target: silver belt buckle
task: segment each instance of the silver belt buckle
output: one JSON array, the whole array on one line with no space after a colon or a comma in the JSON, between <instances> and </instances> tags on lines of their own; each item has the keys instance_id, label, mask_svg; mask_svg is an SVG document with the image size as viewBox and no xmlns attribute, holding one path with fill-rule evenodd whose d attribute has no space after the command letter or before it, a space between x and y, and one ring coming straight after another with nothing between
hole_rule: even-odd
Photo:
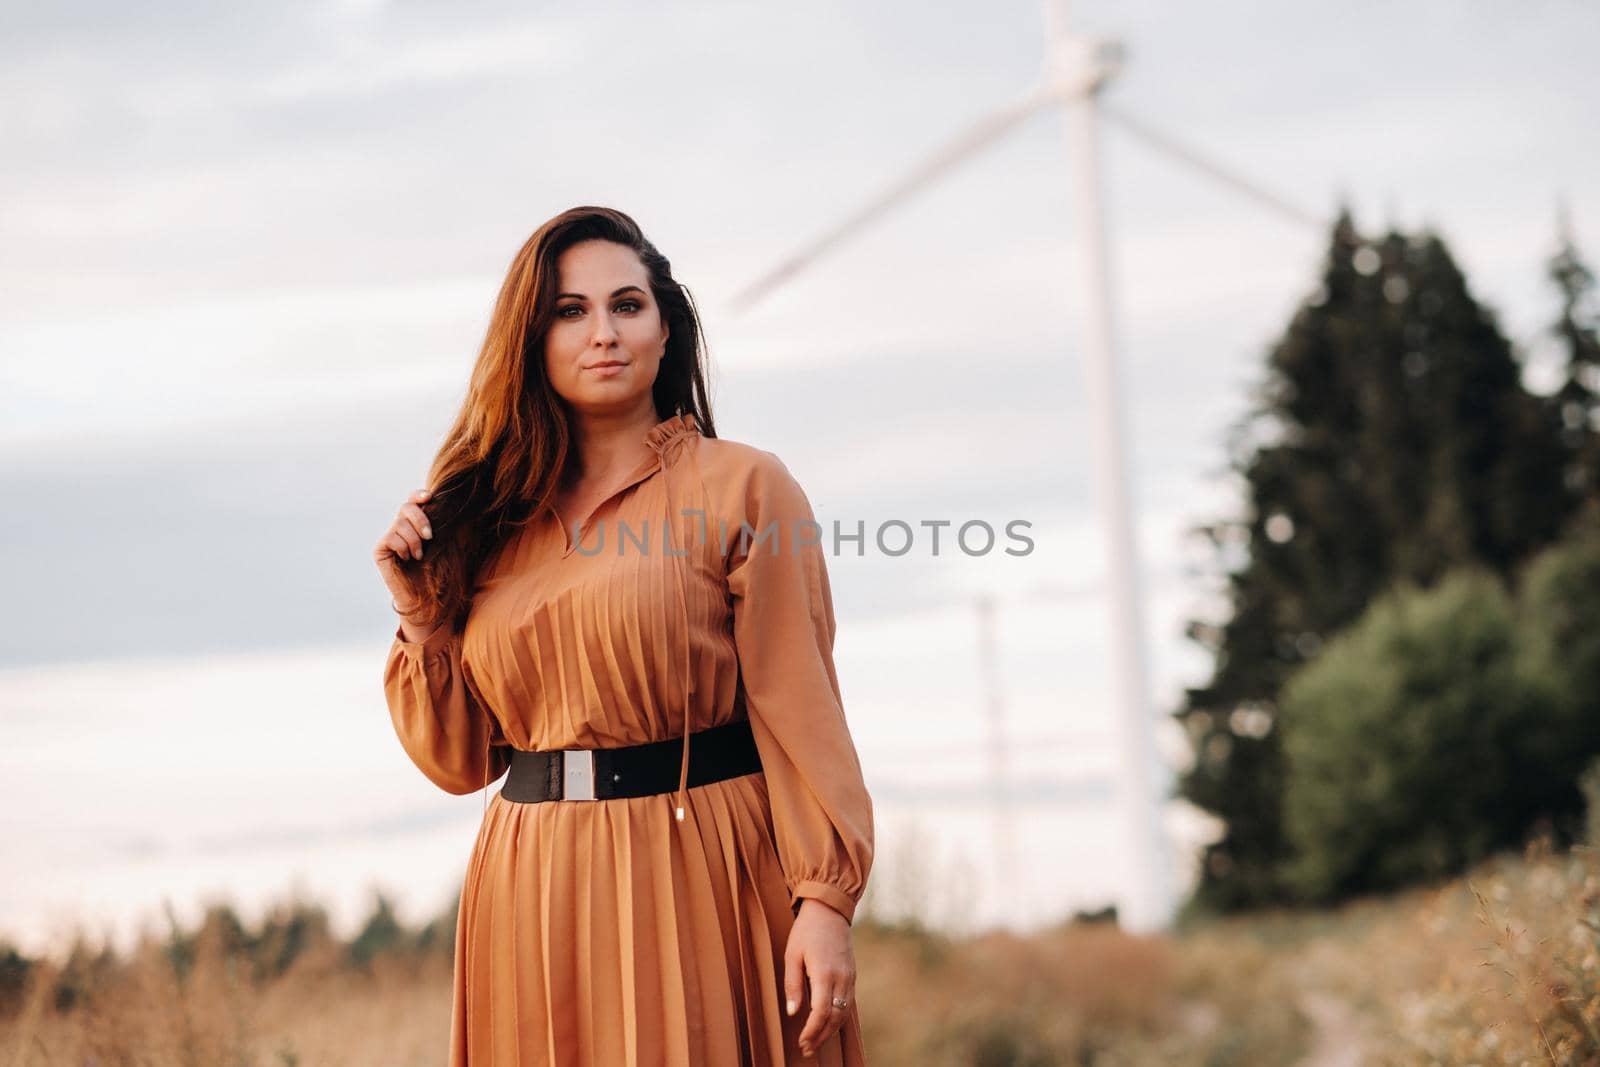
<instances>
[{"instance_id":1,"label":"silver belt buckle","mask_svg":"<svg viewBox=\"0 0 1600 1067\"><path fill-rule=\"evenodd\" d=\"M595 769L594 752L590 750L562 750L562 779L563 791L562 800L595 800Z\"/></svg>"}]
</instances>

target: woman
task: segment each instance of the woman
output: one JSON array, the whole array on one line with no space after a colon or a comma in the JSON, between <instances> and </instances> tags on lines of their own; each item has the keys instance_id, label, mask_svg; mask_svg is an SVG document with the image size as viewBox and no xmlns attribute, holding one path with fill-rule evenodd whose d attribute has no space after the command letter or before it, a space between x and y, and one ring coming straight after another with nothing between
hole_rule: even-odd
<instances>
[{"instance_id":1,"label":"woman","mask_svg":"<svg viewBox=\"0 0 1600 1067\"><path fill-rule=\"evenodd\" d=\"M462 409L421 490L405 503L374 553L401 620L385 667L384 690L400 744L427 778L450 793L471 793L508 771L506 785L491 797L468 864L457 925L451 1065L673 1065L862 1064L850 925L873 859L873 811L843 712L831 652L836 627L821 541L806 495L772 452L715 437L702 370L702 332L687 292L628 215L579 206L541 225L518 253L503 285Z\"/></svg>"}]
</instances>

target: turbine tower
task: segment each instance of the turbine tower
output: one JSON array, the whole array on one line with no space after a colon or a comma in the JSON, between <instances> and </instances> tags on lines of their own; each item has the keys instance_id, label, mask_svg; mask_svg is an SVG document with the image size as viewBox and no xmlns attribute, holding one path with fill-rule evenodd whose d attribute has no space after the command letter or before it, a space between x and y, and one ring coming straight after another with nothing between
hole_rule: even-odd
<instances>
[{"instance_id":1,"label":"turbine tower","mask_svg":"<svg viewBox=\"0 0 1600 1067\"><path fill-rule=\"evenodd\" d=\"M1088 288L1083 301L1083 334L1109 604L1114 706L1119 726L1121 765L1119 797L1129 851L1131 882L1118 909L1120 924L1141 934L1166 927L1173 914L1172 859L1161 816L1169 779L1156 748L1156 721L1149 697L1143 602L1121 383L1117 371L1114 295L1106 218L1101 206L1098 149L1099 119L1108 118L1145 143L1301 224L1321 228L1323 220L1239 177L1198 152L1107 106L1100 93L1121 70L1124 51L1118 41L1070 30L1067 0L1045 0L1045 67L1038 85L1017 101L982 118L847 217L798 250L736 295L735 309L744 310L954 166L976 154L1038 112L1060 104L1065 114L1079 247Z\"/></svg>"}]
</instances>

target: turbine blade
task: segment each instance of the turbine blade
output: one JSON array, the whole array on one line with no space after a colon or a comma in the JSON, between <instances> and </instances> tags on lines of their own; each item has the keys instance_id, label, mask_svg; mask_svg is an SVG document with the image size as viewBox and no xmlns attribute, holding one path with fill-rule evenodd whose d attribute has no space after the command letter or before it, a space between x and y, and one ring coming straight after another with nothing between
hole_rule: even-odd
<instances>
[{"instance_id":1,"label":"turbine blade","mask_svg":"<svg viewBox=\"0 0 1600 1067\"><path fill-rule=\"evenodd\" d=\"M732 301L735 314L747 310L768 293L790 279L863 226L880 216L943 173L981 150L1043 107L1058 99L1058 94L1047 90L1038 90L1009 105L981 118L844 219L799 249L738 293Z\"/></svg>"},{"instance_id":2,"label":"turbine blade","mask_svg":"<svg viewBox=\"0 0 1600 1067\"><path fill-rule=\"evenodd\" d=\"M1210 159L1203 153L1154 128L1102 99L1096 103L1106 117L1153 148L1209 175L1214 179L1253 199L1295 222L1324 230L1330 223L1319 214L1295 204L1234 173L1231 169Z\"/></svg>"}]
</instances>

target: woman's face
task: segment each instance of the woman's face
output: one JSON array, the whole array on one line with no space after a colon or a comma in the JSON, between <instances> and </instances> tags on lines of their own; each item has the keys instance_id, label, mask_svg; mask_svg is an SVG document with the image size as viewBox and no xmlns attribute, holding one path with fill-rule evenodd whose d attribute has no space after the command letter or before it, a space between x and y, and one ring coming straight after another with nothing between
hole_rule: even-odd
<instances>
[{"instance_id":1,"label":"woman's face","mask_svg":"<svg viewBox=\"0 0 1600 1067\"><path fill-rule=\"evenodd\" d=\"M621 414L641 406L654 408L651 393L664 352L668 331L652 293L644 265L632 249L610 241L587 240L567 248L557 259L559 281L555 315L544 344L546 369L551 386L574 410L594 414Z\"/></svg>"}]
</instances>

